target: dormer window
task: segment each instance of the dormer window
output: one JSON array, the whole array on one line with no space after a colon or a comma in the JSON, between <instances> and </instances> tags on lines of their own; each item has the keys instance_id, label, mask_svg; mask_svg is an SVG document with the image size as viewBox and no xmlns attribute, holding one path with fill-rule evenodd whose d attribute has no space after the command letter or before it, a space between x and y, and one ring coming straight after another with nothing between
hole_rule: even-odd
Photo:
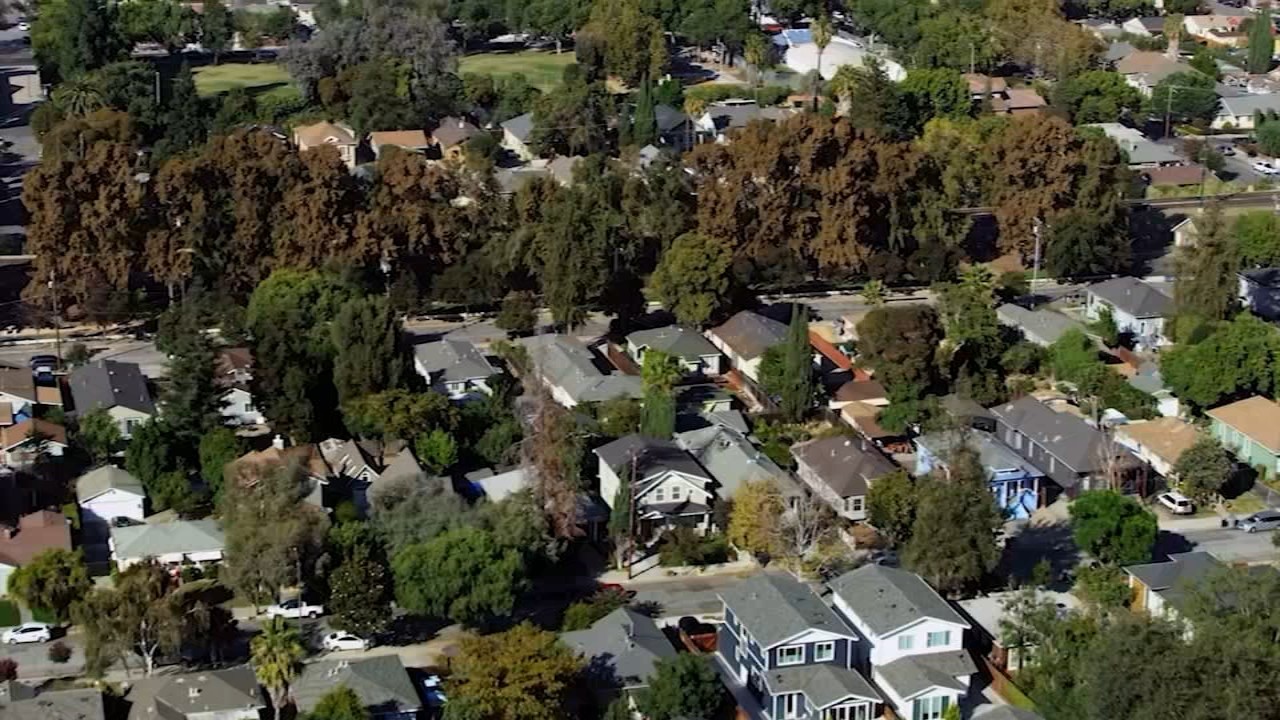
<instances>
[{"instance_id":1,"label":"dormer window","mask_svg":"<svg viewBox=\"0 0 1280 720\"><path fill-rule=\"evenodd\" d=\"M777 655L777 667L803 664L804 660L804 645L792 645L779 648Z\"/></svg>"}]
</instances>

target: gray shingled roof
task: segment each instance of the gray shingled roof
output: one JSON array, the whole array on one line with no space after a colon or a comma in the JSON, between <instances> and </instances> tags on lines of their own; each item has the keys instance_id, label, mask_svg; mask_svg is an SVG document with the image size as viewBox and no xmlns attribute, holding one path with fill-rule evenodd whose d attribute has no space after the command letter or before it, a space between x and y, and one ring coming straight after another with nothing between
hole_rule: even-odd
<instances>
[{"instance_id":1,"label":"gray shingled roof","mask_svg":"<svg viewBox=\"0 0 1280 720\"><path fill-rule=\"evenodd\" d=\"M441 119L438 127L433 131L432 136L443 148L449 148L466 142L483 131L464 118L454 117L446 117Z\"/></svg>"},{"instance_id":2,"label":"gray shingled roof","mask_svg":"<svg viewBox=\"0 0 1280 720\"><path fill-rule=\"evenodd\" d=\"M991 408L991 412L1003 423L1016 429L1042 446L1072 473L1091 473L1103 468L1102 448L1105 440L1101 433L1077 416L1056 412L1033 397L1027 396L1013 402ZM1066 472L1049 473L1059 485L1068 488L1078 483L1078 478ZM1117 445L1116 450L1123 462L1132 462L1134 458L1125 450Z\"/></svg>"},{"instance_id":3,"label":"gray shingled roof","mask_svg":"<svg viewBox=\"0 0 1280 720\"><path fill-rule=\"evenodd\" d=\"M1047 344L1051 344L1069 331L1075 329L1084 329L1082 324L1057 312L1042 310L1033 311L1011 303L1007 303L997 307L997 317L1002 324L1018 328L1031 340Z\"/></svg>"},{"instance_id":4,"label":"gray shingled roof","mask_svg":"<svg viewBox=\"0 0 1280 720\"><path fill-rule=\"evenodd\" d=\"M153 414L156 409L138 364L108 360L99 360L72 370L69 382L77 414L83 414L98 408L125 407L142 413Z\"/></svg>"},{"instance_id":5,"label":"gray shingled roof","mask_svg":"<svg viewBox=\"0 0 1280 720\"><path fill-rule=\"evenodd\" d=\"M1168 296L1139 279L1125 276L1111 279L1088 286L1087 291L1123 311L1138 318L1161 317L1172 310L1172 301Z\"/></svg>"},{"instance_id":6,"label":"gray shingled roof","mask_svg":"<svg viewBox=\"0 0 1280 720\"><path fill-rule=\"evenodd\" d=\"M767 349L786 340L788 328L785 324L751 311L744 310L737 313L723 324L710 331L742 357L748 360L762 356Z\"/></svg>"},{"instance_id":7,"label":"gray shingled roof","mask_svg":"<svg viewBox=\"0 0 1280 720\"><path fill-rule=\"evenodd\" d=\"M974 430L962 434L954 432L940 432L927 434L916 438L915 442L936 457L946 462L954 449L962 445L975 451L982 466L991 473L1016 469L1035 475L1042 475L1040 470L990 433Z\"/></svg>"},{"instance_id":8,"label":"gray shingled roof","mask_svg":"<svg viewBox=\"0 0 1280 720\"><path fill-rule=\"evenodd\" d=\"M6 720L104 720L105 714L102 693L96 689L70 689L66 690L41 692L37 696L5 703L0 702L0 716Z\"/></svg>"},{"instance_id":9,"label":"gray shingled roof","mask_svg":"<svg viewBox=\"0 0 1280 720\"><path fill-rule=\"evenodd\" d=\"M675 648L652 619L624 606L615 610L586 629L561 634L561 640L586 660L589 667L602 673L596 678L629 689L647 686L649 677L654 673L656 662L676 656Z\"/></svg>"},{"instance_id":10,"label":"gray shingled roof","mask_svg":"<svg viewBox=\"0 0 1280 720\"><path fill-rule=\"evenodd\" d=\"M433 382L459 382L490 377L498 372L474 344L468 341L447 339L418 345L414 347L415 363L430 375Z\"/></svg>"},{"instance_id":11,"label":"gray shingled roof","mask_svg":"<svg viewBox=\"0 0 1280 720\"><path fill-rule=\"evenodd\" d=\"M695 361L704 356L719 356L719 351L700 333L678 326L668 326L659 328L636 331L627 336L628 342L637 348L645 348L658 350L689 361Z\"/></svg>"},{"instance_id":12,"label":"gray shingled roof","mask_svg":"<svg viewBox=\"0 0 1280 720\"><path fill-rule=\"evenodd\" d=\"M737 619L763 647L769 648L809 630L821 630L851 637L856 637L840 618L806 585L788 575L767 572L755 575L720 593L720 597Z\"/></svg>"},{"instance_id":13,"label":"gray shingled roof","mask_svg":"<svg viewBox=\"0 0 1280 720\"><path fill-rule=\"evenodd\" d=\"M1190 552L1170 555L1169 561L1127 566L1122 569L1136 578L1174 607L1180 606L1191 593L1196 585L1217 571L1227 567L1208 552Z\"/></svg>"},{"instance_id":14,"label":"gray shingled roof","mask_svg":"<svg viewBox=\"0 0 1280 720\"><path fill-rule=\"evenodd\" d=\"M873 444L860 437L844 436L833 436L799 443L791 448L792 455L819 476L823 482L841 497L853 497L867 494L871 482L896 470L897 466L880 452Z\"/></svg>"},{"instance_id":15,"label":"gray shingled roof","mask_svg":"<svg viewBox=\"0 0 1280 720\"><path fill-rule=\"evenodd\" d=\"M125 470L114 466L107 465L95 469L79 477L76 481L76 493L78 502L83 503L112 489L118 489L146 497L146 493L141 481Z\"/></svg>"},{"instance_id":16,"label":"gray shingled roof","mask_svg":"<svg viewBox=\"0 0 1280 720\"><path fill-rule=\"evenodd\" d=\"M528 140L532 133L533 129L533 113L525 113L525 114L512 118L501 124L503 130L509 132L519 140L523 142Z\"/></svg>"},{"instance_id":17,"label":"gray shingled roof","mask_svg":"<svg viewBox=\"0 0 1280 720\"><path fill-rule=\"evenodd\" d=\"M514 168L502 168L495 171L494 179L500 194L508 195L516 193L526 185L537 179L552 177L546 168L520 167Z\"/></svg>"},{"instance_id":18,"label":"gray shingled roof","mask_svg":"<svg viewBox=\"0 0 1280 720\"><path fill-rule=\"evenodd\" d=\"M238 666L230 669L146 678L135 683L128 693L127 699L131 704L128 720L167 720L184 718L189 714L197 714L265 707L255 674L249 666Z\"/></svg>"},{"instance_id":19,"label":"gray shingled roof","mask_svg":"<svg viewBox=\"0 0 1280 720\"><path fill-rule=\"evenodd\" d=\"M942 687L963 692L968 690L969 682L956 679L975 673L978 669L966 650L908 656L876 668L877 677L906 700L932 687Z\"/></svg>"},{"instance_id":20,"label":"gray shingled roof","mask_svg":"<svg viewBox=\"0 0 1280 720\"><path fill-rule=\"evenodd\" d=\"M983 705L975 710L972 716L973 720L1043 720L1042 716L1033 711L1008 705Z\"/></svg>"},{"instance_id":21,"label":"gray shingled roof","mask_svg":"<svg viewBox=\"0 0 1280 720\"><path fill-rule=\"evenodd\" d=\"M900 629L924 618L939 620L967 627L968 623L932 588L918 575L904 570L877 565L864 565L837 578L829 583L830 587L869 628L878 635L884 635Z\"/></svg>"},{"instance_id":22,"label":"gray shingled roof","mask_svg":"<svg viewBox=\"0 0 1280 720\"><path fill-rule=\"evenodd\" d=\"M291 692L300 711L311 712L322 697L339 685L350 688L374 714L416 711L422 706L419 696L398 655L385 655L353 660L330 660L306 664L297 680L291 685Z\"/></svg>"},{"instance_id":23,"label":"gray shingled roof","mask_svg":"<svg viewBox=\"0 0 1280 720\"><path fill-rule=\"evenodd\" d=\"M573 184L575 168L586 158L582 156L557 156L546 165L547 169L553 178L562 185L568 186Z\"/></svg>"},{"instance_id":24,"label":"gray shingled roof","mask_svg":"<svg viewBox=\"0 0 1280 720\"><path fill-rule=\"evenodd\" d=\"M181 520L165 523L115 527L110 529L115 555L120 558L135 558L176 553L210 552L224 550L225 538L217 522L211 519L198 520Z\"/></svg>"},{"instance_id":25,"label":"gray shingled roof","mask_svg":"<svg viewBox=\"0 0 1280 720\"><path fill-rule=\"evenodd\" d=\"M675 129L688 120L688 116L680 110L669 105L663 104L657 104L654 108L656 126L659 133L668 133Z\"/></svg>"},{"instance_id":26,"label":"gray shingled roof","mask_svg":"<svg viewBox=\"0 0 1280 720\"><path fill-rule=\"evenodd\" d=\"M1274 267L1268 268L1260 268L1244 270L1238 274L1249 281L1262 287L1273 289L1280 287L1280 268Z\"/></svg>"},{"instance_id":27,"label":"gray shingled roof","mask_svg":"<svg viewBox=\"0 0 1280 720\"><path fill-rule=\"evenodd\" d=\"M561 388L578 403L604 401L620 396L638 398L643 394L639 376L608 372L596 363L603 363L588 348L575 338L557 333L524 338L518 341L527 351L539 374L544 380Z\"/></svg>"},{"instance_id":28,"label":"gray shingled roof","mask_svg":"<svg viewBox=\"0 0 1280 720\"><path fill-rule=\"evenodd\" d=\"M1224 97L1220 99L1221 106L1218 115L1243 116L1250 116L1257 112L1266 113L1270 111L1280 111L1280 95L1272 94L1247 94L1235 97Z\"/></svg>"},{"instance_id":29,"label":"gray shingled roof","mask_svg":"<svg viewBox=\"0 0 1280 720\"><path fill-rule=\"evenodd\" d=\"M685 449L702 465L718 484L717 496L730 500L742 486L749 482L774 481L784 496L801 495L803 491L792 476L752 444L742 432L716 423L705 427L677 434L675 438L676 443Z\"/></svg>"},{"instance_id":30,"label":"gray shingled roof","mask_svg":"<svg viewBox=\"0 0 1280 720\"><path fill-rule=\"evenodd\" d=\"M811 665L770 670L766 675L766 681L772 695L803 692L812 704L820 710L852 696L882 703L884 699L856 669L844 668L828 663Z\"/></svg>"},{"instance_id":31,"label":"gray shingled roof","mask_svg":"<svg viewBox=\"0 0 1280 720\"><path fill-rule=\"evenodd\" d=\"M674 471L710 482L714 479L705 471L689 453L672 441L655 439L633 433L594 449L597 456L622 477L630 477L634 462L637 496L647 490L648 480L663 472Z\"/></svg>"}]
</instances>

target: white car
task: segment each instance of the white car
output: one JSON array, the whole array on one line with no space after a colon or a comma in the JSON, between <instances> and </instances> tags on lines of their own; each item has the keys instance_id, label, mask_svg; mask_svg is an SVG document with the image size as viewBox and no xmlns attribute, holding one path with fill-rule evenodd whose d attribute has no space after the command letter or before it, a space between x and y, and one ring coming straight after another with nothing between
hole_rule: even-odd
<instances>
[{"instance_id":1,"label":"white car","mask_svg":"<svg viewBox=\"0 0 1280 720\"><path fill-rule=\"evenodd\" d=\"M309 604L300 599L296 598L267 607L266 614L271 617L300 618L316 618L326 613L323 605Z\"/></svg>"},{"instance_id":2,"label":"white car","mask_svg":"<svg viewBox=\"0 0 1280 720\"><path fill-rule=\"evenodd\" d=\"M1193 514L1195 510L1194 503L1188 498L1175 490L1160 494L1157 498L1157 501L1175 515Z\"/></svg>"},{"instance_id":3,"label":"white car","mask_svg":"<svg viewBox=\"0 0 1280 720\"><path fill-rule=\"evenodd\" d=\"M367 650L370 646L370 642L351 633L339 631L330 633L323 638L323 649L328 651L345 650Z\"/></svg>"},{"instance_id":4,"label":"white car","mask_svg":"<svg viewBox=\"0 0 1280 720\"><path fill-rule=\"evenodd\" d=\"M30 32L30 24L27 22L19 22L17 25L17 30L24 32Z\"/></svg>"},{"instance_id":5,"label":"white car","mask_svg":"<svg viewBox=\"0 0 1280 720\"><path fill-rule=\"evenodd\" d=\"M1254 161L1251 165L1252 169L1260 174L1269 175L1275 174L1280 171L1272 165L1262 161Z\"/></svg>"},{"instance_id":6,"label":"white car","mask_svg":"<svg viewBox=\"0 0 1280 720\"><path fill-rule=\"evenodd\" d=\"M33 622L10 628L0 638L3 642L10 645L47 642L52 639L52 627L44 623Z\"/></svg>"}]
</instances>

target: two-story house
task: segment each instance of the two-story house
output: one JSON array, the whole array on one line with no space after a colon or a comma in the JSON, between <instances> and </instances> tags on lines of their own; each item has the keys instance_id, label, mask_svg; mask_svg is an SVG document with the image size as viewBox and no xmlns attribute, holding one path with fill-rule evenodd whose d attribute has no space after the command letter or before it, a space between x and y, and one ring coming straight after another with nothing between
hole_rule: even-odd
<instances>
[{"instance_id":1,"label":"two-story house","mask_svg":"<svg viewBox=\"0 0 1280 720\"><path fill-rule=\"evenodd\" d=\"M876 565L866 565L841 576L830 583L835 607L859 634L858 653L851 665L867 670L899 717L914 720L940 720L948 707L959 704L968 693L976 666L963 645L963 636L969 625L945 600L918 575L904 570Z\"/></svg>"},{"instance_id":2,"label":"two-story house","mask_svg":"<svg viewBox=\"0 0 1280 720\"><path fill-rule=\"evenodd\" d=\"M899 469L873 443L861 437L835 436L798 443L790 449L797 464L797 475L813 492L831 506L836 513L847 520L858 521L866 519L866 497L873 482Z\"/></svg>"},{"instance_id":3,"label":"two-story house","mask_svg":"<svg viewBox=\"0 0 1280 720\"><path fill-rule=\"evenodd\" d=\"M116 423L123 438L129 439L136 428L156 415L156 408L145 377L136 363L98 360L76 368L70 375L69 384L77 416L82 416L95 410L104 409Z\"/></svg>"},{"instance_id":4,"label":"two-story house","mask_svg":"<svg viewBox=\"0 0 1280 720\"><path fill-rule=\"evenodd\" d=\"M976 430L969 430L964 432L936 432L917 437L914 441L917 451L916 475L922 475L937 471L945 472L953 454L962 447L967 447L974 452L986 473L990 489L999 507L1012 519L1025 519L1041 505L1040 484L1045 474L1031 463L1021 457L992 434Z\"/></svg>"},{"instance_id":5,"label":"two-story house","mask_svg":"<svg viewBox=\"0 0 1280 720\"><path fill-rule=\"evenodd\" d=\"M1109 309L1119 332L1131 334L1140 347L1157 347L1168 343L1164 331L1164 317L1173 310L1173 302L1168 296L1139 279L1131 277L1118 277L1091 285L1086 290L1085 316L1092 321L1099 320L1105 308Z\"/></svg>"},{"instance_id":6,"label":"two-story house","mask_svg":"<svg viewBox=\"0 0 1280 720\"><path fill-rule=\"evenodd\" d=\"M676 527L689 527L703 533L711 528L713 520L712 510L715 502L714 480L688 452L672 442L631 434L595 449L599 462L598 470L601 498L612 508L619 496L618 492L624 481L631 484L631 503L635 506L636 535L642 540L651 539L665 530Z\"/></svg>"},{"instance_id":7,"label":"two-story house","mask_svg":"<svg viewBox=\"0 0 1280 720\"><path fill-rule=\"evenodd\" d=\"M880 717L879 707L884 699L854 667L860 638L840 617L804 584L787 575L762 572L719 594L724 607L724 621L717 634L717 661L725 671L727 681L746 687L759 703L765 719L869 720Z\"/></svg>"},{"instance_id":8,"label":"two-story house","mask_svg":"<svg viewBox=\"0 0 1280 720\"><path fill-rule=\"evenodd\" d=\"M414 369L434 390L440 392L455 400L486 396L492 393L487 381L499 372L476 346L469 341L445 339L416 346L414 350Z\"/></svg>"},{"instance_id":9,"label":"two-story house","mask_svg":"<svg viewBox=\"0 0 1280 720\"><path fill-rule=\"evenodd\" d=\"M642 365L644 354L650 350L657 350L673 356L680 364L686 374L695 376L708 375L719 375L722 371L722 356L715 346L705 337L695 331L674 325L652 329L635 331L627 336L627 353L637 364Z\"/></svg>"}]
</instances>

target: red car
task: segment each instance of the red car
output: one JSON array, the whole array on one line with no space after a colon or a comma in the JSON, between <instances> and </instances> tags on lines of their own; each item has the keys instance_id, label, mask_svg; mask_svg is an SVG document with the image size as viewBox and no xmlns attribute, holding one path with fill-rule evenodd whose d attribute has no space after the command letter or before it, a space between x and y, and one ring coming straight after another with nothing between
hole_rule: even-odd
<instances>
[{"instance_id":1,"label":"red car","mask_svg":"<svg viewBox=\"0 0 1280 720\"><path fill-rule=\"evenodd\" d=\"M598 583L597 592L601 592L616 593L622 595L626 600L630 600L634 598L636 594L635 590L630 590L618 583Z\"/></svg>"}]
</instances>

